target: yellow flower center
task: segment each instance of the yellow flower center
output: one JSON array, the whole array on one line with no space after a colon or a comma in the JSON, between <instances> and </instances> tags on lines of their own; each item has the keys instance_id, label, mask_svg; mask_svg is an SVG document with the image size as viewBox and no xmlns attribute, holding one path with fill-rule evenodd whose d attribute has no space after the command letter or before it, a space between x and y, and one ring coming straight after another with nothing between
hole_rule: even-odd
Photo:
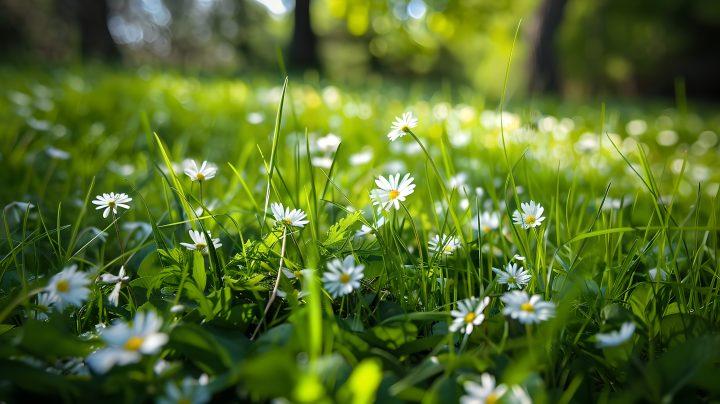
<instances>
[{"instance_id":1,"label":"yellow flower center","mask_svg":"<svg viewBox=\"0 0 720 404\"><path fill-rule=\"evenodd\" d=\"M476 317L475 313L473 312L471 312L467 314L464 319L465 323L468 324L472 323Z\"/></svg>"},{"instance_id":2,"label":"yellow flower center","mask_svg":"<svg viewBox=\"0 0 720 404\"><path fill-rule=\"evenodd\" d=\"M485 227L484 225L484 229L485 233L489 233L491 230L491 228L490 227L486 225Z\"/></svg>"},{"instance_id":3,"label":"yellow flower center","mask_svg":"<svg viewBox=\"0 0 720 404\"><path fill-rule=\"evenodd\" d=\"M288 219L283 219L282 222L283 223L286 225L290 225L292 224L292 220Z\"/></svg>"},{"instance_id":4,"label":"yellow flower center","mask_svg":"<svg viewBox=\"0 0 720 404\"><path fill-rule=\"evenodd\" d=\"M202 173L198 173L197 175L197 179L200 181L204 180L205 178L205 177Z\"/></svg>"},{"instance_id":5,"label":"yellow flower center","mask_svg":"<svg viewBox=\"0 0 720 404\"><path fill-rule=\"evenodd\" d=\"M114 207L116 206L116 202L114 201L109 201L108 204L109 207Z\"/></svg>"},{"instance_id":6,"label":"yellow flower center","mask_svg":"<svg viewBox=\"0 0 720 404\"><path fill-rule=\"evenodd\" d=\"M532 215L528 215L525 220L525 222L527 225L531 225L535 223L536 222L536 218Z\"/></svg>"},{"instance_id":7,"label":"yellow flower center","mask_svg":"<svg viewBox=\"0 0 720 404\"><path fill-rule=\"evenodd\" d=\"M143 344L144 340L142 337L137 336L133 336L129 338L124 346L124 349L130 351L135 351L139 349L142 344Z\"/></svg>"},{"instance_id":8,"label":"yellow flower center","mask_svg":"<svg viewBox=\"0 0 720 404\"><path fill-rule=\"evenodd\" d=\"M516 278L515 278L511 276L510 278L509 276L508 283L517 283L517 282Z\"/></svg>"},{"instance_id":9,"label":"yellow flower center","mask_svg":"<svg viewBox=\"0 0 720 404\"><path fill-rule=\"evenodd\" d=\"M66 280L62 280L57 283L56 287L59 292L67 292L69 289L69 284Z\"/></svg>"},{"instance_id":10,"label":"yellow flower center","mask_svg":"<svg viewBox=\"0 0 720 404\"><path fill-rule=\"evenodd\" d=\"M485 403L488 404L493 404L497 403L499 399L498 398L494 393L491 393L486 399Z\"/></svg>"},{"instance_id":11,"label":"yellow flower center","mask_svg":"<svg viewBox=\"0 0 720 404\"><path fill-rule=\"evenodd\" d=\"M342 274L340 278L340 282L344 284L350 282L351 278L349 274Z\"/></svg>"},{"instance_id":12,"label":"yellow flower center","mask_svg":"<svg viewBox=\"0 0 720 404\"><path fill-rule=\"evenodd\" d=\"M293 272L296 277L298 278L302 277L302 273L299 271L295 271Z\"/></svg>"},{"instance_id":13,"label":"yellow flower center","mask_svg":"<svg viewBox=\"0 0 720 404\"><path fill-rule=\"evenodd\" d=\"M524 303L521 305L521 309L527 312L534 312L534 308L532 304L528 303Z\"/></svg>"},{"instance_id":14,"label":"yellow flower center","mask_svg":"<svg viewBox=\"0 0 720 404\"><path fill-rule=\"evenodd\" d=\"M201 244L199 243L195 245L196 247L199 251L203 251L207 246L206 244Z\"/></svg>"},{"instance_id":15,"label":"yellow flower center","mask_svg":"<svg viewBox=\"0 0 720 404\"><path fill-rule=\"evenodd\" d=\"M453 250L452 246L449 245L445 247L445 251L449 251L447 252L453 251Z\"/></svg>"},{"instance_id":16,"label":"yellow flower center","mask_svg":"<svg viewBox=\"0 0 720 404\"><path fill-rule=\"evenodd\" d=\"M388 198L389 200L393 200L395 199L400 195L400 191L396 190L392 190L389 194Z\"/></svg>"}]
</instances>

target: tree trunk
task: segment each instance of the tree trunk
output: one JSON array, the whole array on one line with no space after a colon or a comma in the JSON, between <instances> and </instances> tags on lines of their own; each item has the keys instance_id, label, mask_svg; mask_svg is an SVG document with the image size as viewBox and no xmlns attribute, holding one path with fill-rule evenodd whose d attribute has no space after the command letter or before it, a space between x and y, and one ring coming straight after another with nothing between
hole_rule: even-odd
<instances>
[{"instance_id":1,"label":"tree trunk","mask_svg":"<svg viewBox=\"0 0 720 404\"><path fill-rule=\"evenodd\" d=\"M316 50L316 36L311 27L310 16L310 0L296 0L294 19L295 24L294 29L290 52L290 63L287 69L300 68L298 69L313 68L317 68L318 64Z\"/></svg>"},{"instance_id":2,"label":"tree trunk","mask_svg":"<svg viewBox=\"0 0 720 404\"><path fill-rule=\"evenodd\" d=\"M543 0L528 30L530 55L529 64L529 89L531 93L539 93L553 92L557 93L559 89L558 76L556 64L555 34L562 21L562 17L567 0Z\"/></svg>"}]
</instances>

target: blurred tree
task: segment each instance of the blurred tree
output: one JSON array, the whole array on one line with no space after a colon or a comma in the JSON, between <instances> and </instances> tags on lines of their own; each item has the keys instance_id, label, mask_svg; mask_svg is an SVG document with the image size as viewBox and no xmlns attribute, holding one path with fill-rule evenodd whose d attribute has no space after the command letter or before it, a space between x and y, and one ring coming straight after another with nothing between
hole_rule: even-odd
<instances>
[{"instance_id":1,"label":"blurred tree","mask_svg":"<svg viewBox=\"0 0 720 404\"><path fill-rule=\"evenodd\" d=\"M83 56L98 57L108 59L108 58L115 59L120 55L108 28L108 7L106 1L98 0L66 0L54 2L59 13L63 14L79 29L81 50Z\"/></svg>"},{"instance_id":2,"label":"blurred tree","mask_svg":"<svg viewBox=\"0 0 720 404\"><path fill-rule=\"evenodd\" d=\"M568 0L543 0L530 23L529 29L527 30L529 54L528 67L528 87L530 91L535 93L550 92L558 92L558 75L556 59L557 55L555 39L557 31L561 23L565 6Z\"/></svg>"},{"instance_id":3,"label":"blurred tree","mask_svg":"<svg viewBox=\"0 0 720 404\"><path fill-rule=\"evenodd\" d=\"M316 36L311 25L310 0L296 0L294 16L294 28L290 51L290 61L292 67L301 68L314 68L318 67L316 47Z\"/></svg>"}]
</instances>

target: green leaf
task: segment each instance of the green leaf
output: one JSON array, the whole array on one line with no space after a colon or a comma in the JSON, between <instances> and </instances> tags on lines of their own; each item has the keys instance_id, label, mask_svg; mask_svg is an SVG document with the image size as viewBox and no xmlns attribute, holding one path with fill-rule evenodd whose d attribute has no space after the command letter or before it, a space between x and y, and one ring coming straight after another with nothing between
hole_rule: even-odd
<instances>
[{"instance_id":1,"label":"green leaf","mask_svg":"<svg viewBox=\"0 0 720 404\"><path fill-rule=\"evenodd\" d=\"M382 380L382 362L376 358L368 358L359 363L355 368L347 381L337 393L337 402L359 404L371 404L375 402L377 391Z\"/></svg>"},{"instance_id":2,"label":"green leaf","mask_svg":"<svg viewBox=\"0 0 720 404\"><path fill-rule=\"evenodd\" d=\"M224 372L233 366L229 354L225 348L216 340L214 336L202 329L199 325L183 323L175 325L171 332L168 347L176 350L184 355L204 372L213 375Z\"/></svg>"},{"instance_id":3,"label":"green leaf","mask_svg":"<svg viewBox=\"0 0 720 404\"><path fill-rule=\"evenodd\" d=\"M363 339L372 345L385 350L394 351L398 349L403 345L416 339L418 331L416 326L409 321L404 323L389 325L382 325L374 327L360 334Z\"/></svg>"},{"instance_id":4,"label":"green leaf","mask_svg":"<svg viewBox=\"0 0 720 404\"><path fill-rule=\"evenodd\" d=\"M199 252L191 252L192 260L192 275L195 282L200 291L204 291L206 287L207 275L204 267L205 263L203 255Z\"/></svg>"},{"instance_id":5,"label":"green leaf","mask_svg":"<svg viewBox=\"0 0 720 404\"><path fill-rule=\"evenodd\" d=\"M339 247L344 242L348 235L350 226L352 226L359 218L361 214L359 210L342 219L330 227L327 239L321 244L326 248Z\"/></svg>"}]
</instances>

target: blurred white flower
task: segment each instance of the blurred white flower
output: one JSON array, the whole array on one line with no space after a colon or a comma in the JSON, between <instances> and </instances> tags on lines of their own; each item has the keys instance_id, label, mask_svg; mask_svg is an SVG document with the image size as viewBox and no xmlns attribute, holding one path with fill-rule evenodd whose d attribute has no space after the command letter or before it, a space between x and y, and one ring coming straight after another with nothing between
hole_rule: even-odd
<instances>
[{"instance_id":1,"label":"blurred white flower","mask_svg":"<svg viewBox=\"0 0 720 404\"><path fill-rule=\"evenodd\" d=\"M481 377L482 384L479 384L472 381L468 381L463 384L463 386L467 394L460 398L460 404L494 404L498 402L502 396L509 390L505 384L501 384L497 386L494 376L484 372Z\"/></svg>"},{"instance_id":2,"label":"blurred white flower","mask_svg":"<svg viewBox=\"0 0 720 404\"><path fill-rule=\"evenodd\" d=\"M159 404L205 404L211 400L211 394L204 385L190 377L186 377L182 382L181 388L178 388L172 380L168 380L165 387L165 397L159 397L156 402Z\"/></svg>"},{"instance_id":3,"label":"blurred white flower","mask_svg":"<svg viewBox=\"0 0 720 404\"><path fill-rule=\"evenodd\" d=\"M349 163L353 166L357 166L369 163L374 158L374 153L372 147L365 146L361 152L349 155Z\"/></svg>"},{"instance_id":4,"label":"blurred white flower","mask_svg":"<svg viewBox=\"0 0 720 404\"><path fill-rule=\"evenodd\" d=\"M185 247L189 250L197 250L204 254L209 254L209 249L207 239L208 237L212 240L213 244L216 249L222 247L222 245L219 238L212 239L211 233L210 231L207 232L207 236L199 231L190 230L189 232L190 236L194 243L195 244L183 243L181 242L180 244Z\"/></svg>"},{"instance_id":5,"label":"blurred white flower","mask_svg":"<svg viewBox=\"0 0 720 404\"><path fill-rule=\"evenodd\" d=\"M411 112L406 112L408 113L404 113L402 118L396 116L396 121L392 125L392 131L388 134L388 138L392 141L404 136L406 133L410 132L410 128L413 128L417 126L418 119L413 117Z\"/></svg>"},{"instance_id":6,"label":"blurred white flower","mask_svg":"<svg viewBox=\"0 0 720 404\"><path fill-rule=\"evenodd\" d=\"M438 234L429 240L428 244L428 248L430 252L441 252L442 254L451 255L459 248L461 248L461 244L457 238L444 235L440 238Z\"/></svg>"},{"instance_id":7,"label":"blurred white flower","mask_svg":"<svg viewBox=\"0 0 720 404\"><path fill-rule=\"evenodd\" d=\"M112 284L115 283L115 286L108 299L109 302L117 307L119 303L119 294L123 284L127 284L129 277L124 275L126 274L124 266L122 266L117 276L109 274L104 274L100 276L100 282Z\"/></svg>"},{"instance_id":8,"label":"blurred white flower","mask_svg":"<svg viewBox=\"0 0 720 404\"><path fill-rule=\"evenodd\" d=\"M101 336L107 347L99 349L88 356L84 362L95 372L102 374L107 372L115 365L121 366L139 362L143 355L150 355L157 354L168 340L167 334L159 332L162 325L162 321L155 311L150 310L146 311L138 311L135 315L131 325L123 323L106 328Z\"/></svg>"},{"instance_id":9,"label":"blurred white flower","mask_svg":"<svg viewBox=\"0 0 720 404\"><path fill-rule=\"evenodd\" d=\"M311 161L313 166L319 167L322 168L329 169L332 167L333 159L332 159L328 157L312 157Z\"/></svg>"},{"instance_id":10,"label":"blurred white flower","mask_svg":"<svg viewBox=\"0 0 720 404\"><path fill-rule=\"evenodd\" d=\"M500 284L507 284L510 290L517 288L520 289L527 285L532 277L527 270L523 270L522 267L510 262L503 270L492 268L492 271L496 273L499 277L498 282Z\"/></svg>"},{"instance_id":11,"label":"blurred white flower","mask_svg":"<svg viewBox=\"0 0 720 404\"><path fill-rule=\"evenodd\" d=\"M541 216L545 209L531 200L530 203L521 203L522 212L516 210L513 214L513 223L516 225L521 225L523 229L528 229L534 227L540 226L545 217Z\"/></svg>"},{"instance_id":12,"label":"blurred white flower","mask_svg":"<svg viewBox=\"0 0 720 404\"><path fill-rule=\"evenodd\" d=\"M455 318L449 328L449 331L454 332L459 331L464 334L471 334L473 330L474 326L481 324L485 318L483 311L486 308L490 301L489 297L486 297L481 301L473 297L458 302L457 310L451 311L451 315Z\"/></svg>"},{"instance_id":13,"label":"blurred white flower","mask_svg":"<svg viewBox=\"0 0 720 404\"><path fill-rule=\"evenodd\" d=\"M77 264L72 266L55 275L45 289L46 292L49 292L49 298L54 302L57 309L61 312L69 305L73 305L79 308L90 292L85 286L92 282L86 277L86 273L81 271L77 271Z\"/></svg>"},{"instance_id":14,"label":"blurred white flower","mask_svg":"<svg viewBox=\"0 0 720 404\"><path fill-rule=\"evenodd\" d=\"M37 295L37 301L35 310L30 310L30 317L42 321L46 320L49 318L47 314L50 310L50 306L55 303L54 298L48 293L41 293Z\"/></svg>"},{"instance_id":15,"label":"blurred white flower","mask_svg":"<svg viewBox=\"0 0 720 404\"><path fill-rule=\"evenodd\" d=\"M479 220L480 229L482 234L487 234L494 230L498 229L500 222L498 218L498 213L485 211L480 215ZM471 220L471 226L473 230L478 230L478 218L477 216Z\"/></svg>"},{"instance_id":16,"label":"blurred white flower","mask_svg":"<svg viewBox=\"0 0 720 404\"><path fill-rule=\"evenodd\" d=\"M303 228L305 224L309 223L309 221L303 219L307 216L302 210L298 209L293 209L291 212L289 208L290 207L284 208L282 203L271 203L271 209L275 218L275 224L280 225L291 226Z\"/></svg>"},{"instance_id":17,"label":"blurred white flower","mask_svg":"<svg viewBox=\"0 0 720 404\"><path fill-rule=\"evenodd\" d=\"M636 327L635 323L631 322L626 322L622 324L620 331L612 331L607 334L599 333L595 335L599 342L596 345L597 348L612 347L617 346L623 343L628 340L633 336Z\"/></svg>"},{"instance_id":18,"label":"blurred white flower","mask_svg":"<svg viewBox=\"0 0 720 404\"><path fill-rule=\"evenodd\" d=\"M185 174L189 176L192 181L205 181L214 178L217 172L217 168L207 166L207 161L203 162L199 170L194 160L190 160L192 167L187 168L184 170Z\"/></svg>"},{"instance_id":19,"label":"blurred white flower","mask_svg":"<svg viewBox=\"0 0 720 404\"><path fill-rule=\"evenodd\" d=\"M103 217L107 218L112 208L113 213L117 215L117 208L121 207L125 209L130 209L130 207L124 203L131 201L133 199L124 194L116 194L111 192L110 194L106 194L106 193L101 196L96 196L97 200L93 200L92 203L96 205L100 205L95 210L106 209L103 213Z\"/></svg>"},{"instance_id":20,"label":"blurred white flower","mask_svg":"<svg viewBox=\"0 0 720 404\"><path fill-rule=\"evenodd\" d=\"M539 323L555 316L555 303L543 301L541 295L533 295L531 298L526 291L511 291L504 294L500 299L505 305L503 314L519 320L523 324Z\"/></svg>"},{"instance_id":21,"label":"blurred white flower","mask_svg":"<svg viewBox=\"0 0 720 404\"><path fill-rule=\"evenodd\" d=\"M373 228L374 227L369 227L363 224L360 230L357 230L355 235L358 236L363 236L374 233L376 231L385 224L385 220L384 216L381 216L379 220L377 221L377 225Z\"/></svg>"},{"instance_id":22,"label":"blurred white flower","mask_svg":"<svg viewBox=\"0 0 720 404\"><path fill-rule=\"evenodd\" d=\"M299 300L310 293L311 292L305 292L301 291L298 289L294 289L292 296L296 299ZM284 299L288 298L287 297L287 294L281 290L277 289L277 295Z\"/></svg>"},{"instance_id":23,"label":"blurred white flower","mask_svg":"<svg viewBox=\"0 0 720 404\"><path fill-rule=\"evenodd\" d=\"M415 184L412 184L413 178L407 173L403 178L401 182L399 172L394 178L391 174L388 181L381 175L375 182L379 189L373 189L370 195L373 201L373 205L378 205L378 213L384 209L389 210L392 205L396 210L400 209L399 201L405 201L405 198L414 192Z\"/></svg>"},{"instance_id":24,"label":"blurred white flower","mask_svg":"<svg viewBox=\"0 0 720 404\"><path fill-rule=\"evenodd\" d=\"M339 145L341 143L341 139L337 136L331 133L330 132L327 136L317 139L317 144L318 148L324 152L332 151L336 149Z\"/></svg>"},{"instance_id":25,"label":"blurred white flower","mask_svg":"<svg viewBox=\"0 0 720 404\"><path fill-rule=\"evenodd\" d=\"M349 294L354 290L360 288L360 281L364 276L363 271L365 266L362 264L356 266L354 256L348 255L342 262L337 258L327 262L327 267L328 271L323 274L323 281L327 292L334 298L340 297Z\"/></svg>"}]
</instances>

